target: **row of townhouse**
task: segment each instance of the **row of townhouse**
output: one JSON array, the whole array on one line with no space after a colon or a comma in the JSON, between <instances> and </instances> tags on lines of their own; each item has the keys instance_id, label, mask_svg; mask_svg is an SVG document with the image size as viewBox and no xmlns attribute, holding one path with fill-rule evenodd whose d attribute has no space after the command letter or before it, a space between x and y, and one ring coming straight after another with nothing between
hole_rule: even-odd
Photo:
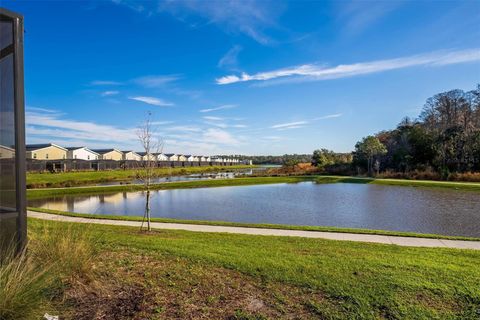
<instances>
[{"instance_id":1,"label":"row of townhouse","mask_svg":"<svg viewBox=\"0 0 480 320\"><path fill-rule=\"evenodd\" d=\"M217 157L203 156L187 155L168 153L153 153L149 156L144 152L126 151L122 151L115 149L90 149L86 147L69 147L65 148L55 144L48 144L26 145L26 155L27 159L46 160L62 160L66 159L73 160L111 160L120 161L124 160L135 161L160 161L183 162L241 163L239 159Z\"/></svg>"}]
</instances>

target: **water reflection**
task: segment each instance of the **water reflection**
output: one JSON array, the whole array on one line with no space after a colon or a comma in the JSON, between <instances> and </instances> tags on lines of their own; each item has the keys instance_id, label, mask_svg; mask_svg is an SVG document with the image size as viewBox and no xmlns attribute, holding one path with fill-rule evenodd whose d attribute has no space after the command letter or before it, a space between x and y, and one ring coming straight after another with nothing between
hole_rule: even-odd
<instances>
[{"instance_id":1,"label":"water reflection","mask_svg":"<svg viewBox=\"0 0 480 320\"><path fill-rule=\"evenodd\" d=\"M152 192L152 216L196 220L219 220L237 222L264 223L365 228L480 237L480 198L477 193L451 190L441 190L359 184L325 184L319 185L309 182L295 184L285 184L156 191ZM142 216L145 203L145 196L143 192L124 192L122 193L88 196L67 196L31 201L30 205L53 209L62 207L69 211L84 213Z\"/></svg>"}]
</instances>

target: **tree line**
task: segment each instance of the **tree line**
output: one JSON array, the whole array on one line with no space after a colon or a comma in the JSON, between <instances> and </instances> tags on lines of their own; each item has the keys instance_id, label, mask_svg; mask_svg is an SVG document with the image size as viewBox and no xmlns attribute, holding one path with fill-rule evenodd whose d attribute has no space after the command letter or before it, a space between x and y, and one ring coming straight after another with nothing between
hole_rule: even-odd
<instances>
[{"instance_id":1,"label":"tree line","mask_svg":"<svg viewBox=\"0 0 480 320\"><path fill-rule=\"evenodd\" d=\"M427 100L418 118L412 119L405 117L393 130L385 130L373 135L364 138L355 144L355 150L352 154L349 167L350 173L366 173L370 175L386 171L401 172L424 171L431 170L446 178L452 173L480 172L480 84L475 89L467 92L457 89L437 94ZM336 153L323 149L313 151L312 164L328 171L339 166L345 166L345 159L336 157Z\"/></svg>"}]
</instances>

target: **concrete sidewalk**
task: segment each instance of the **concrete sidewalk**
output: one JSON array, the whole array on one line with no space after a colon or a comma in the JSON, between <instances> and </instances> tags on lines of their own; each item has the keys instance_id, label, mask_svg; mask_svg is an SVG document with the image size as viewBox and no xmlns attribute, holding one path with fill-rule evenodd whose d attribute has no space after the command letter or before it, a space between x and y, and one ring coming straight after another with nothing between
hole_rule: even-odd
<instances>
[{"instance_id":1,"label":"concrete sidewalk","mask_svg":"<svg viewBox=\"0 0 480 320\"><path fill-rule=\"evenodd\" d=\"M234 227L228 226L218 226L187 224L166 223L152 222L151 226L155 229L182 230L198 232L210 232L275 236L288 236L337 240L390 244L402 246L451 248L480 250L480 241L474 241L452 240L424 238L363 234L348 233L313 231L290 230L259 228ZM141 222L137 221L128 221L74 217L44 213L32 211L28 211L28 216L34 218L46 220L96 224L126 226L140 227Z\"/></svg>"}]
</instances>

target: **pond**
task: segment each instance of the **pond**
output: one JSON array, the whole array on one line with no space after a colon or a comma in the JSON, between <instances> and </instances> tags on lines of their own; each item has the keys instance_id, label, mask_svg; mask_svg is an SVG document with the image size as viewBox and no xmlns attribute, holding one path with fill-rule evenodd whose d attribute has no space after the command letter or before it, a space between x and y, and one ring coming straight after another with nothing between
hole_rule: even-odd
<instances>
[{"instance_id":1,"label":"pond","mask_svg":"<svg viewBox=\"0 0 480 320\"><path fill-rule=\"evenodd\" d=\"M186 175L180 175L166 176L156 177L152 178L151 183L175 182L184 181L206 180L219 179L230 179L243 176L249 176L254 174L258 174L267 170L271 167L267 166L259 166L259 167L247 169L234 169L226 171L214 172L210 172L198 173ZM95 184L95 186L107 186L125 184L142 184L142 181L137 179L126 181L111 181L103 182Z\"/></svg>"},{"instance_id":2,"label":"pond","mask_svg":"<svg viewBox=\"0 0 480 320\"><path fill-rule=\"evenodd\" d=\"M152 191L151 210L153 217L200 220L320 226L327 226L378 229L448 235L480 237L480 194L473 192L466 192L451 190L342 183L332 184L316 184L310 181L294 184L278 184L213 188L187 189ZM112 194L96 195L80 195L64 196L28 201L31 206L81 213L139 216L143 215L145 200L145 192L121 192Z\"/></svg>"}]
</instances>

